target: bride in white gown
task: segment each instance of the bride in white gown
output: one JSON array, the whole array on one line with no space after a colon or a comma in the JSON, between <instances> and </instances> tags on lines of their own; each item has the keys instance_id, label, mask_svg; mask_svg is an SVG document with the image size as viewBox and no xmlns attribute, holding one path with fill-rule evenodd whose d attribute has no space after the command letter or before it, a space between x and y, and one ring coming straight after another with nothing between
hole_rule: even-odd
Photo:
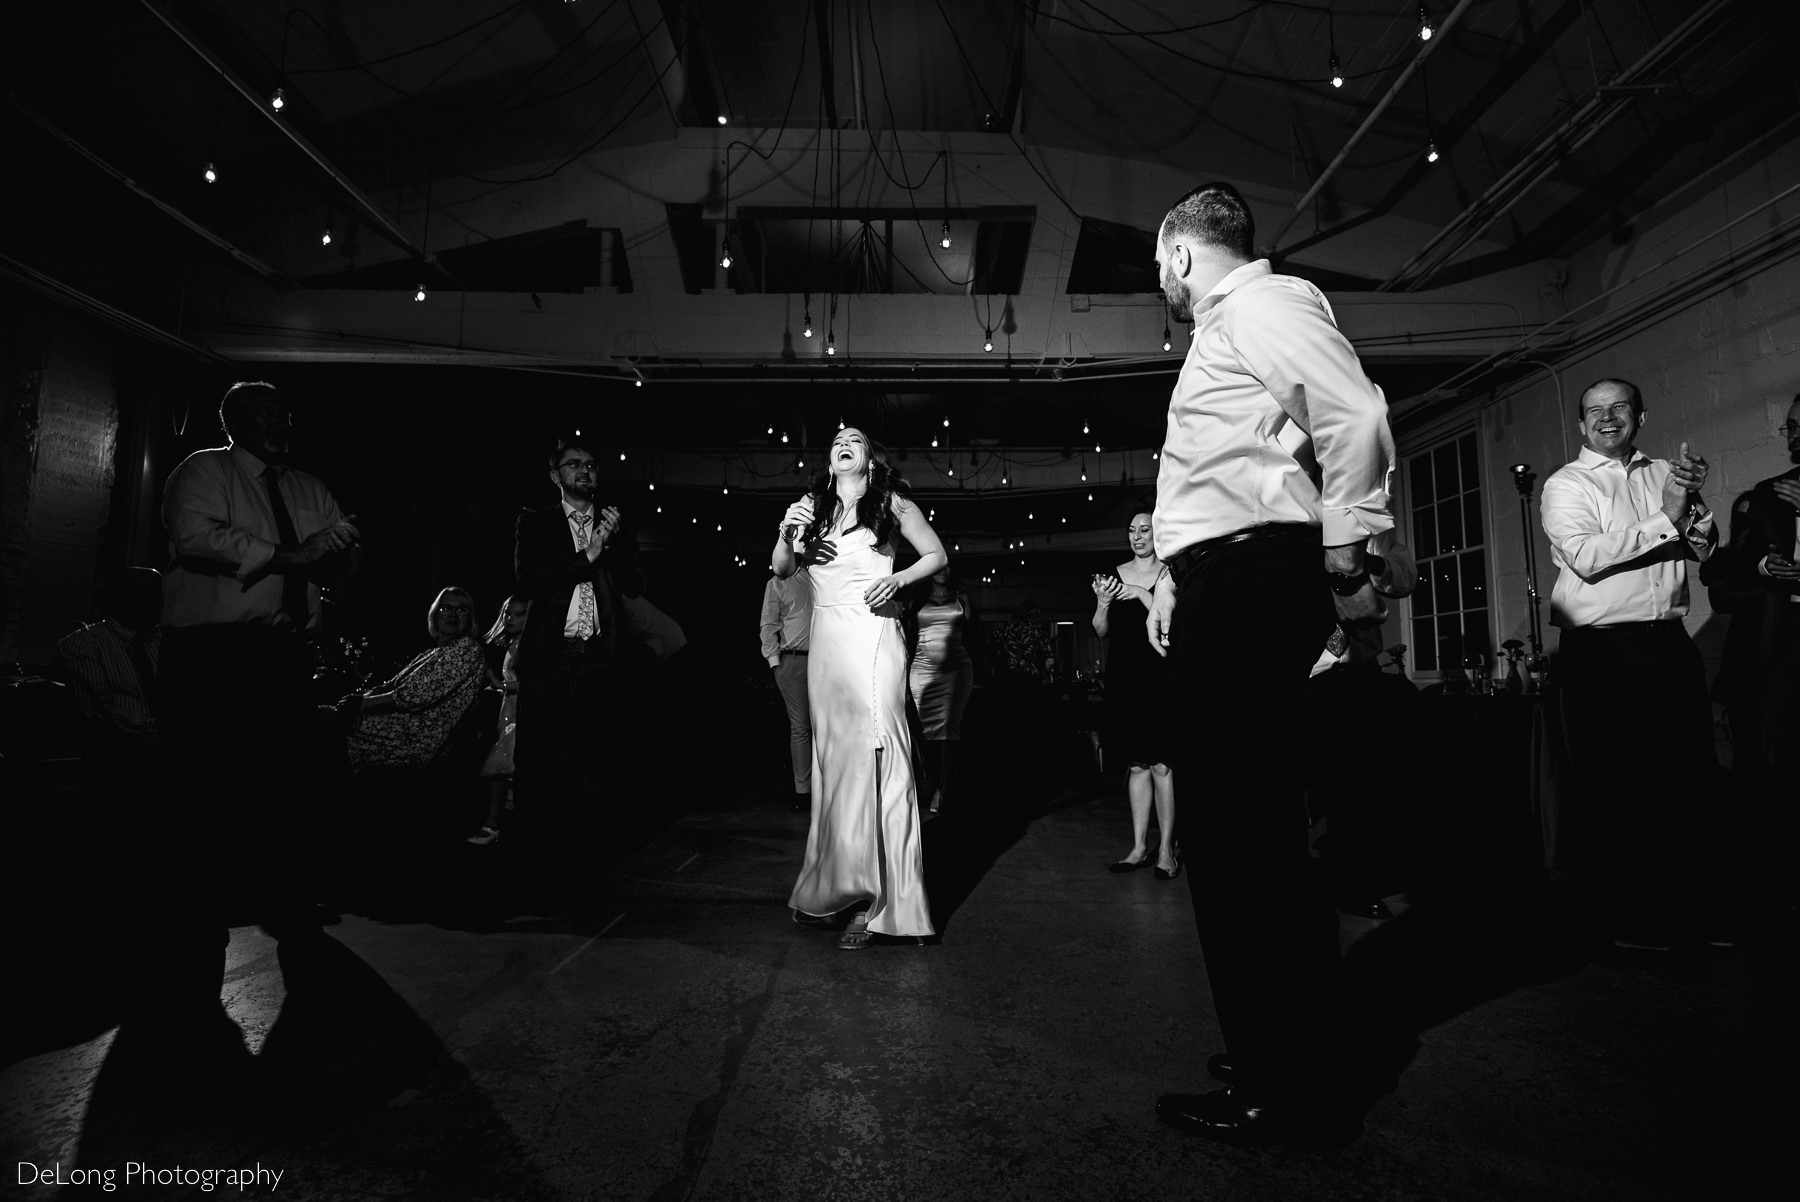
<instances>
[{"instance_id":1,"label":"bride in white gown","mask_svg":"<svg viewBox=\"0 0 1800 1202\"><path fill-rule=\"evenodd\" d=\"M804 562L810 565L814 604L807 675L813 736L813 802L804 862L788 903L797 919L854 912L838 943L849 950L866 946L872 934L925 937L934 934L923 884L921 830L905 709L907 670L899 594L908 584L929 577L948 561L940 541L877 445L856 428L846 428L832 441L827 468L812 493L789 507L771 563L777 575L787 578ZM895 574L893 537L897 530L920 555L916 563Z\"/></svg>"}]
</instances>

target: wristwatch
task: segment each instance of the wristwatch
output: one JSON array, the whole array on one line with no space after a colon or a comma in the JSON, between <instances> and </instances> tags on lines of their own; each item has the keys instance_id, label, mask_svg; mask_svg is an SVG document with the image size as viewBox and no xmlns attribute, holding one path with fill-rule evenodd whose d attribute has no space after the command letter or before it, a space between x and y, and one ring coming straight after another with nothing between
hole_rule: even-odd
<instances>
[{"instance_id":1,"label":"wristwatch","mask_svg":"<svg viewBox=\"0 0 1800 1202\"><path fill-rule=\"evenodd\" d=\"M1353 574L1348 574L1329 570L1325 572L1328 586L1335 595L1342 597L1354 596L1371 580L1366 566L1363 571Z\"/></svg>"}]
</instances>

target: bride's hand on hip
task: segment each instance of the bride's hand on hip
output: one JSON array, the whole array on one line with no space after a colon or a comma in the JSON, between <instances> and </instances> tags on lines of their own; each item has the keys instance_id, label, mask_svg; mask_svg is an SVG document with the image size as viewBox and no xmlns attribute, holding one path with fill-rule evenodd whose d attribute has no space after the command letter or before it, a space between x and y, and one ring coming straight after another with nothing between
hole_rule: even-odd
<instances>
[{"instance_id":1,"label":"bride's hand on hip","mask_svg":"<svg viewBox=\"0 0 1800 1202\"><path fill-rule=\"evenodd\" d=\"M895 596L899 590L900 586L897 576L889 575L876 580L865 592L864 599L871 609L875 609L885 604Z\"/></svg>"}]
</instances>

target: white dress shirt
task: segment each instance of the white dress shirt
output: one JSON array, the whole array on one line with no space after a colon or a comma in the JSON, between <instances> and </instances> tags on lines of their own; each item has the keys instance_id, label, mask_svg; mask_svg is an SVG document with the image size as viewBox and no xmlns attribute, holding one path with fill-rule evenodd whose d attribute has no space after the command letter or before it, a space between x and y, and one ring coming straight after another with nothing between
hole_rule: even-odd
<instances>
[{"instance_id":1,"label":"white dress shirt","mask_svg":"<svg viewBox=\"0 0 1800 1202\"><path fill-rule=\"evenodd\" d=\"M263 475L266 464L248 450L236 446L199 450L188 457L169 475L162 512L169 535L173 562L164 579L163 627L184 627L215 624L285 625L288 621L282 607L284 578L265 570L281 542ZM277 483L299 541L338 522L343 515L327 487L318 478L299 470L280 468ZM308 583L309 628L319 621L319 589Z\"/></svg>"},{"instance_id":2,"label":"white dress shirt","mask_svg":"<svg viewBox=\"0 0 1800 1202\"><path fill-rule=\"evenodd\" d=\"M1268 260L1256 260L1229 272L1196 306L1191 345L1171 397L1153 523L1156 554L1165 560L1195 543L1273 522L1319 525L1327 547L1359 543L1394 526L1389 509L1389 478L1396 458L1383 393L1365 374L1353 348L1337 327L1327 299L1312 283L1271 272Z\"/></svg>"},{"instance_id":3,"label":"white dress shirt","mask_svg":"<svg viewBox=\"0 0 1800 1202\"><path fill-rule=\"evenodd\" d=\"M811 624L811 581L804 567L787 579L771 576L765 587L760 626L762 655L773 666L778 666L780 652L807 649Z\"/></svg>"},{"instance_id":4,"label":"white dress shirt","mask_svg":"<svg viewBox=\"0 0 1800 1202\"><path fill-rule=\"evenodd\" d=\"M1662 511L1662 490L1671 470L1668 461L1651 459L1638 450L1624 463L1584 447L1576 459L1552 474L1544 484L1540 513L1558 572L1552 595L1552 623L1565 628L1684 617L1688 613L1687 552L1702 561L1709 557L1718 538L1712 514L1683 520L1684 530L1671 523Z\"/></svg>"},{"instance_id":5,"label":"white dress shirt","mask_svg":"<svg viewBox=\"0 0 1800 1202\"><path fill-rule=\"evenodd\" d=\"M598 635L596 601L591 583L584 581L572 588L569 606L565 616L564 637L585 639ZM583 540L573 516L584 512L589 517L588 538L590 542L596 533L594 526L599 516L590 502L586 510L570 504L565 498L561 503L574 549L583 552L589 543ZM592 630L587 629L588 623L583 621L581 607L585 596L589 611L595 613Z\"/></svg>"}]
</instances>

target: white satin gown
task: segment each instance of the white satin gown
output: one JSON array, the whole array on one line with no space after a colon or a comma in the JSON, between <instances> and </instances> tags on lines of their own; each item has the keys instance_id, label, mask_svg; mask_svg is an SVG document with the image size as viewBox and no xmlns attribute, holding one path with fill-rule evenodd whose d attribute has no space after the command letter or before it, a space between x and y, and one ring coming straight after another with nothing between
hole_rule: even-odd
<instances>
[{"instance_id":1,"label":"white satin gown","mask_svg":"<svg viewBox=\"0 0 1800 1202\"><path fill-rule=\"evenodd\" d=\"M892 547L876 548L872 531L861 527L835 536L836 558L809 568L814 594L808 661L808 684L813 737L812 813L803 866L787 904L810 916L832 915L867 902L870 931L886 935L934 935L923 880L921 830L905 712L907 666L898 599L872 611L862 596L874 581L893 572Z\"/></svg>"}]
</instances>

